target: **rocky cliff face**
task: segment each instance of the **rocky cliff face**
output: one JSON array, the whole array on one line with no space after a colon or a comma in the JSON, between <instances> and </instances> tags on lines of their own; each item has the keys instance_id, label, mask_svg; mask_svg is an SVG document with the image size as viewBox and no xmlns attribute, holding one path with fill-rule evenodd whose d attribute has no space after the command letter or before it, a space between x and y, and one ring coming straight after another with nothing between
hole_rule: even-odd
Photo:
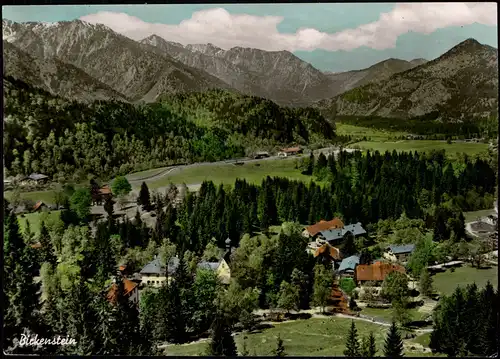
<instances>
[{"instance_id":1,"label":"rocky cliff face","mask_svg":"<svg viewBox=\"0 0 500 359\"><path fill-rule=\"evenodd\" d=\"M498 50L481 44L471 38L456 46L438 58L408 70L394 74L387 79L377 82L372 82L366 85L353 89L328 100L319 102L318 106L337 115L376 115L386 117L399 117L404 118L421 116L438 111L441 119L458 120L468 117L486 117L497 113L498 99Z\"/></svg>"},{"instance_id":2,"label":"rocky cliff face","mask_svg":"<svg viewBox=\"0 0 500 359\"><path fill-rule=\"evenodd\" d=\"M125 97L108 86L91 77L83 71L73 65L64 63L56 59L50 58L45 60L31 56L4 40L3 43L3 74L6 76L11 76L24 82L40 88L53 94L71 99L77 98L81 101L88 101L112 99L123 101L128 101Z\"/></svg>"},{"instance_id":3,"label":"rocky cliff face","mask_svg":"<svg viewBox=\"0 0 500 359\"><path fill-rule=\"evenodd\" d=\"M92 77L105 84L134 101L138 100L153 101L163 94L184 91L202 91L213 88L227 88L231 86L201 70L192 68L177 61L150 45L141 44L116 33L105 26L89 24L79 20L49 24L39 23L15 23L3 20L3 39L12 44L33 57L46 60L54 58L65 63L74 65Z\"/></svg>"}]
</instances>

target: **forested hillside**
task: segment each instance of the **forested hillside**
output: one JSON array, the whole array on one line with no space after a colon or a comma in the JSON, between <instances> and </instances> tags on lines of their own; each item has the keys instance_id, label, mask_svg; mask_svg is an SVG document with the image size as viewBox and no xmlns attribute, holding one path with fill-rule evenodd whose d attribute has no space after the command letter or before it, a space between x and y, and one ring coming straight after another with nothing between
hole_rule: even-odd
<instances>
[{"instance_id":1,"label":"forested hillside","mask_svg":"<svg viewBox=\"0 0 500 359\"><path fill-rule=\"evenodd\" d=\"M483 119L479 119L473 118L455 122L450 122L436 121L440 115L438 111L422 116L406 119L396 119L384 117L372 116L336 116L334 121L352 125L386 130L391 131L399 131L424 136L434 136L438 135L445 136L453 136L459 138L496 138L498 135L498 120L497 116L493 116Z\"/></svg>"},{"instance_id":2,"label":"forested hillside","mask_svg":"<svg viewBox=\"0 0 500 359\"><path fill-rule=\"evenodd\" d=\"M7 76L4 80L5 123L4 147L5 165L9 175L28 174L32 172L40 172L58 179L80 179L92 174L101 177L164 165L202 161L213 161L244 156L246 151L259 146L267 148L289 144L304 144L322 139L332 139L336 136L331 125L314 109L295 109L283 108L268 100L232 94L219 90L204 93L165 98L158 103L136 105L115 101L98 101L88 104L73 102L57 97Z\"/></svg>"}]
</instances>

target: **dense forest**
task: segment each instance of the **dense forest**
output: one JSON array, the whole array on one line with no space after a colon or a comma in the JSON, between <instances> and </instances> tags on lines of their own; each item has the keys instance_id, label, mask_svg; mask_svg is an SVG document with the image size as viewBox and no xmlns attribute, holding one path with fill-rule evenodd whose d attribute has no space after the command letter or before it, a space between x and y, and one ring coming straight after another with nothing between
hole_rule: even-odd
<instances>
[{"instance_id":1,"label":"dense forest","mask_svg":"<svg viewBox=\"0 0 500 359\"><path fill-rule=\"evenodd\" d=\"M454 122L438 121L439 116L439 112L433 112L424 116L409 118L411 119L399 119L374 116L336 116L335 122L371 128L393 131L397 131L409 133L416 135L424 136L429 139L441 139L450 137L458 139L479 138L484 138L489 139L498 137L498 117L491 117L487 119L466 119L461 122Z\"/></svg>"},{"instance_id":2,"label":"dense forest","mask_svg":"<svg viewBox=\"0 0 500 359\"><path fill-rule=\"evenodd\" d=\"M61 219L44 220L39 235L32 234L28 226L21 234L15 215L4 201L5 263L4 269L5 317L4 325L11 353L31 349L19 347L13 339L24 332L49 337L65 334L77 340L77 346L41 346L39 353L80 354L155 354L157 342L183 343L198 337L210 329L226 338L237 328L251 329L256 321L252 311L258 308L307 308L313 305L324 307L331 290L331 268L305 251L307 240L301 236L302 225L338 216L346 223L361 221L368 231L367 238L354 239L350 236L341 247L343 254L362 253L364 263L379 257L385 243L417 243L417 249L409 265L410 271L416 273L432 261L465 255L458 251L474 244L466 235L462 211L491 208L496 181L495 174L489 164L480 159L467 159L448 163L442 152L418 153L342 153L336 159L323 157L305 159L298 170L329 183L321 186L313 182L309 185L281 178L267 178L258 186L238 179L232 187L215 186L211 181L203 183L198 193L189 193L180 206L174 206L173 186L166 194L149 194L145 184L137 201L156 213L156 226L148 228L138 212L134 219L117 220L109 203L104 206L108 215L99 223L92 222L89 213L91 188L78 189L69 197L69 210L62 212ZM157 254L165 264L176 254L181 263L171 284L141 293L140 313L125 300L112 304L105 298L113 277L121 291L122 279L117 273L117 266L124 263L132 273L139 270ZM227 236L235 250L230 255L232 283L224 289L213 272L196 269L200 260L216 260L224 251ZM43 288L38 298L39 285L32 281L38 271L41 276ZM273 233L272 225L282 225L280 233ZM41 245L37 250L30 246L37 242ZM434 241L428 242L427 233L431 233ZM447 351L442 345L434 350Z\"/></svg>"},{"instance_id":3,"label":"dense forest","mask_svg":"<svg viewBox=\"0 0 500 359\"><path fill-rule=\"evenodd\" d=\"M73 102L53 96L42 90L31 87L20 81L7 77L4 80L5 126L4 141L5 167L9 175L28 174L34 172L43 173L59 181L86 179L89 174L101 178L143 169L181 163L204 161L213 161L241 157L256 150L270 149L289 144L305 144L327 140L342 141L346 139L336 137L332 126L314 109L293 109L280 107L269 100L233 94L218 90L198 94L182 95L166 98L154 104L132 104L113 101L99 101L89 104Z\"/></svg>"}]
</instances>

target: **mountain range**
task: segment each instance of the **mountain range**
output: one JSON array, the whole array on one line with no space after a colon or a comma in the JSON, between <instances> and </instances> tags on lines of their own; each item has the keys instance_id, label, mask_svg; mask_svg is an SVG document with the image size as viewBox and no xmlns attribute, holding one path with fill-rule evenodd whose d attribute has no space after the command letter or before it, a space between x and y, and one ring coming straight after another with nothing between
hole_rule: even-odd
<instances>
[{"instance_id":1,"label":"mountain range","mask_svg":"<svg viewBox=\"0 0 500 359\"><path fill-rule=\"evenodd\" d=\"M103 25L94 25L78 20L53 23L17 23L3 19L4 75L8 75L58 95L84 101L99 99L113 99L132 102L154 102L168 95L185 92L199 92L217 88L270 99L281 105L294 106L314 106L331 115L374 115L394 117L411 117L441 110L450 112L451 118L465 114L484 115L496 110L498 87L497 50L468 39L435 60L416 59L411 61L388 59L365 69L338 73L322 72L288 51L266 51L257 49L237 47L225 50L210 44L183 45L152 35L140 41L135 41L117 33Z\"/></svg>"}]
</instances>

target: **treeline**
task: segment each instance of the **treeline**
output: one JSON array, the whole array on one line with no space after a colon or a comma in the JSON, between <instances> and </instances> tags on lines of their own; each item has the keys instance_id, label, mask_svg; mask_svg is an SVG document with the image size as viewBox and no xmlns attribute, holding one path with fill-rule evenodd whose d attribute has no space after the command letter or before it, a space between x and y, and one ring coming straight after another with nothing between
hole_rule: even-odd
<instances>
[{"instance_id":1,"label":"treeline","mask_svg":"<svg viewBox=\"0 0 500 359\"><path fill-rule=\"evenodd\" d=\"M473 138L496 138L498 135L498 117L490 117L486 119L465 119L461 122L453 121L436 121L441 116L437 110L428 114L422 116L405 119L390 118L375 116L337 116L334 121L346 124L390 131L408 132L407 133L424 136L429 139L445 139L449 137L454 137L458 139Z\"/></svg>"},{"instance_id":2,"label":"treeline","mask_svg":"<svg viewBox=\"0 0 500 359\"><path fill-rule=\"evenodd\" d=\"M456 235L463 232L455 221L448 221L449 217L460 221L460 212L489 208L493 205L496 180L495 173L488 164L480 159L473 161L466 158L463 163L448 163L442 153L419 154L415 153L367 153L365 157L361 152L351 153L341 152L337 160L332 155L327 159L321 154L317 160L311 157L301 164L303 171L327 182L323 187L313 182L309 186L302 182L279 178L266 178L259 187L238 179L232 189L216 188L212 182L203 183L198 194L190 193L178 213L178 221L195 248L206 245L203 241L207 238L216 237L221 248L226 237L238 238L244 233L250 233L289 221L307 224L339 216L347 223L361 222L366 225L387 218L398 219L404 211L409 218L424 218L428 228L440 227L436 234L440 238L450 237L452 230Z\"/></svg>"},{"instance_id":3,"label":"treeline","mask_svg":"<svg viewBox=\"0 0 500 359\"><path fill-rule=\"evenodd\" d=\"M201 161L213 161L244 156L246 150L259 146L268 148L296 143L301 144L335 138L335 134L330 124L315 110L282 108L268 100L216 91L169 98L160 103L136 105L114 101L99 101L89 104L68 101L54 96L9 77L4 77L5 119L4 148L5 167L9 175L28 174L33 172L43 173L59 181L78 180L93 175L100 178L158 166Z\"/></svg>"},{"instance_id":4,"label":"treeline","mask_svg":"<svg viewBox=\"0 0 500 359\"><path fill-rule=\"evenodd\" d=\"M498 326L499 312L498 307L499 291L494 289L490 282L483 288L479 290L475 284L464 287L457 287L452 295L443 297L433 313L434 323L429 345L433 352L445 353L450 357L481 356L489 356L498 353L499 324Z\"/></svg>"}]
</instances>

